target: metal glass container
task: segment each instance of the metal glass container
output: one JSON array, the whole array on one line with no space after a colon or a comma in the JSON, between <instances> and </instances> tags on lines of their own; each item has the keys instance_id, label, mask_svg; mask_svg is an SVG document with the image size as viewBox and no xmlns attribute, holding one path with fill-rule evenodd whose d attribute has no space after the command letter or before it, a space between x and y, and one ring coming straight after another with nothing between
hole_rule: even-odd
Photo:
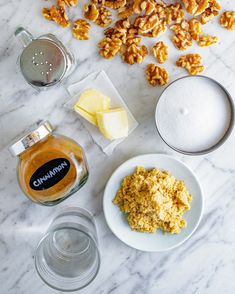
<instances>
[{"instance_id":1,"label":"metal glass container","mask_svg":"<svg viewBox=\"0 0 235 294\"><path fill-rule=\"evenodd\" d=\"M82 147L70 138L60 135L54 133L52 127L48 121L46 121L24 136L15 142L9 149L13 156L18 156L19 160L17 171L19 184L22 190L28 198L37 203L49 206L55 205L76 192L85 184L88 178L88 168L86 159Z\"/></svg>"},{"instance_id":2,"label":"metal glass container","mask_svg":"<svg viewBox=\"0 0 235 294\"><path fill-rule=\"evenodd\" d=\"M59 40L59 39L52 34L43 35L35 39L29 32L24 29L25 28L19 27L15 32L15 36L20 40L23 45L23 50L19 58L19 64L21 72L28 83L35 88L39 90L46 89L59 83L70 73L75 63L74 57Z\"/></svg>"}]
</instances>

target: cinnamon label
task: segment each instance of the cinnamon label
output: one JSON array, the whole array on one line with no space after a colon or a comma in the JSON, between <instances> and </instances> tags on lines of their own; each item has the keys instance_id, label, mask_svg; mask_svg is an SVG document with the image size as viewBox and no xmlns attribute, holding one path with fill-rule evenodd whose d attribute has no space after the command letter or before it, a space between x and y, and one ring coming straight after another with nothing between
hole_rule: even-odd
<instances>
[{"instance_id":1,"label":"cinnamon label","mask_svg":"<svg viewBox=\"0 0 235 294\"><path fill-rule=\"evenodd\" d=\"M44 164L36 170L33 174L30 179L30 187L34 190L38 191L47 189L55 185L59 182L66 176L69 171L70 167L70 163L67 159L63 158L58 158L51 160Z\"/></svg>"}]
</instances>

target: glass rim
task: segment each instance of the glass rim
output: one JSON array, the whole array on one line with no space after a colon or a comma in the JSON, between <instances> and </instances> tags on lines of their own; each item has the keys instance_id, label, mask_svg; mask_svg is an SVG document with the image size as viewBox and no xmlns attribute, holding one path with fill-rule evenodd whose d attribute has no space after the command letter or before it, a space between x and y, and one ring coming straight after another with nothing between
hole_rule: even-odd
<instances>
[{"instance_id":1,"label":"glass rim","mask_svg":"<svg viewBox=\"0 0 235 294\"><path fill-rule=\"evenodd\" d=\"M89 215L88 216L91 218L94 223L96 222L94 217L92 213L85 208L72 206L65 206L59 210L60 211L56 213L51 223L51 225L54 221L55 220L63 214L67 212L76 212L85 213L85 216ZM50 225L48 228L49 231L50 227Z\"/></svg>"}]
</instances>

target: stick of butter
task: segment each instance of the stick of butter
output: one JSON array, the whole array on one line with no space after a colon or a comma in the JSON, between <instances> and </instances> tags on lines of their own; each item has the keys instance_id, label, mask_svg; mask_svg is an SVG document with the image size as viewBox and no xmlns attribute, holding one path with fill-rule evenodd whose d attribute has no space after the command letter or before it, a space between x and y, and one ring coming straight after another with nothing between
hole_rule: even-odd
<instances>
[{"instance_id":1,"label":"stick of butter","mask_svg":"<svg viewBox=\"0 0 235 294\"><path fill-rule=\"evenodd\" d=\"M97 112L96 115L98 126L101 132L107 139L112 140L128 136L128 118L125 109L121 108L115 108L117 109L112 109L100 111Z\"/></svg>"},{"instance_id":2,"label":"stick of butter","mask_svg":"<svg viewBox=\"0 0 235 294\"><path fill-rule=\"evenodd\" d=\"M78 106L76 104L74 107L74 110L84 118L91 123L96 126L98 126L97 122L96 115L93 115L87 112Z\"/></svg>"},{"instance_id":3,"label":"stick of butter","mask_svg":"<svg viewBox=\"0 0 235 294\"><path fill-rule=\"evenodd\" d=\"M95 115L97 111L99 111L106 110L110 108L110 98L106 96L97 90L95 89L88 89L90 90L85 90L80 96L78 102L76 103L76 107L77 106L84 110L92 115Z\"/></svg>"}]
</instances>

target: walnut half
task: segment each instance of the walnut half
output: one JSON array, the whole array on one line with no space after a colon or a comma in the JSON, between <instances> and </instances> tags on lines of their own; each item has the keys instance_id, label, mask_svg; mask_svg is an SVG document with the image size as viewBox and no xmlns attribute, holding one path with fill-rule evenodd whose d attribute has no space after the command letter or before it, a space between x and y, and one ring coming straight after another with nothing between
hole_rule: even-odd
<instances>
[{"instance_id":1,"label":"walnut half","mask_svg":"<svg viewBox=\"0 0 235 294\"><path fill-rule=\"evenodd\" d=\"M111 19L112 14L111 11L110 11L105 7L101 6L99 9L99 13L97 19L96 18L95 23L99 26L103 27L107 27L112 21L112 17Z\"/></svg>"},{"instance_id":2,"label":"walnut half","mask_svg":"<svg viewBox=\"0 0 235 294\"><path fill-rule=\"evenodd\" d=\"M201 15L200 18L201 23L204 24L205 24L210 21L216 16L218 15L221 8L220 4L215 0L210 0L209 3L209 5Z\"/></svg>"},{"instance_id":3,"label":"walnut half","mask_svg":"<svg viewBox=\"0 0 235 294\"><path fill-rule=\"evenodd\" d=\"M59 1L64 2L65 5L70 6L72 7L73 5L73 7L77 5L78 4L78 0L58 0L59 3Z\"/></svg>"},{"instance_id":4,"label":"walnut half","mask_svg":"<svg viewBox=\"0 0 235 294\"><path fill-rule=\"evenodd\" d=\"M198 45L202 47L204 47L212 45L217 43L218 42L218 38L215 36L203 35L205 36L200 36L198 41Z\"/></svg>"},{"instance_id":5,"label":"walnut half","mask_svg":"<svg viewBox=\"0 0 235 294\"><path fill-rule=\"evenodd\" d=\"M196 19L194 18L189 21L189 32L191 36L194 40L198 41L201 34L202 34L202 30L201 25L202 27L201 23Z\"/></svg>"},{"instance_id":6,"label":"walnut half","mask_svg":"<svg viewBox=\"0 0 235 294\"><path fill-rule=\"evenodd\" d=\"M183 56L182 56L176 61L176 65L179 67L183 67L183 68L187 69L190 75L196 75L204 71L204 67L201 63L201 56L198 54L188 54Z\"/></svg>"},{"instance_id":7,"label":"walnut half","mask_svg":"<svg viewBox=\"0 0 235 294\"><path fill-rule=\"evenodd\" d=\"M167 29L167 24L166 20L162 19L163 20L159 20L159 21L155 27L150 31L146 33L142 33L140 32L142 36L153 38L156 38L162 35Z\"/></svg>"},{"instance_id":8,"label":"walnut half","mask_svg":"<svg viewBox=\"0 0 235 294\"><path fill-rule=\"evenodd\" d=\"M127 5L123 7L119 8L118 13L118 18L119 18L123 19L128 18L134 13L133 10L133 5L129 4L130 5Z\"/></svg>"},{"instance_id":9,"label":"walnut half","mask_svg":"<svg viewBox=\"0 0 235 294\"><path fill-rule=\"evenodd\" d=\"M196 0L182 0L183 4L184 3L186 11L190 14L194 14L197 10L198 5Z\"/></svg>"},{"instance_id":10,"label":"walnut half","mask_svg":"<svg viewBox=\"0 0 235 294\"><path fill-rule=\"evenodd\" d=\"M137 40L138 38L137 42L132 42L126 49L122 56L125 62L132 65L135 63L139 63L138 64L142 63L145 57L147 56L148 52L147 47L143 45L141 46L138 45L139 40L140 41L138 37Z\"/></svg>"},{"instance_id":11,"label":"walnut half","mask_svg":"<svg viewBox=\"0 0 235 294\"><path fill-rule=\"evenodd\" d=\"M139 34L147 33L153 29L157 26L159 22L159 18L157 14L153 14L151 15L143 16L139 16L135 19L134 26L139 29Z\"/></svg>"},{"instance_id":12,"label":"walnut half","mask_svg":"<svg viewBox=\"0 0 235 294\"><path fill-rule=\"evenodd\" d=\"M90 3L92 4L85 4L84 7L84 17L89 20L93 22L96 21L99 15L99 11L96 5L97 4Z\"/></svg>"},{"instance_id":13,"label":"walnut half","mask_svg":"<svg viewBox=\"0 0 235 294\"><path fill-rule=\"evenodd\" d=\"M167 60L168 56L168 47L164 42L160 41L161 42L157 42L154 46L153 45L152 52L154 56L158 61L158 62L162 64L163 63Z\"/></svg>"},{"instance_id":14,"label":"walnut half","mask_svg":"<svg viewBox=\"0 0 235 294\"><path fill-rule=\"evenodd\" d=\"M185 50L192 45L192 37L189 32L189 23L186 21L182 21L181 24L176 24L170 27L175 33L172 37L172 41L176 48L180 50Z\"/></svg>"},{"instance_id":15,"label":"walnut half","mask_svg":"<svg viewBox=\"0 0 235 294\"><path fill-rule=\"evenodd\" d=\"M167 24L171 24L173 22L179 23L183 21L184 17L184 12L181 4L177 2L174 4L172 4L166 7L168 8L165 9L166 13L166 18Z\"/></svg>"},{"instance_id":16,"label":"walnut half","mask_svg":"<svg viewBox=\"0 0 235 294\"><path fill-rule=\"evenodd\" d=\"M104 6L114 9L118 9L124 7L126 4L126 0L105 0L104 2Z\"/></svg>"},{"instance_id":17,"label":"walnut half","mask_svg":"<svg viewBox=\"0 0 235 294\"><path fill-rule=\"evenodd\" d=\"M88 40L89 38L89 33L90 25L86 20L82 19L79 19L74 22L74 23L72 31L74 37L79 40Z\"/></svg>"},{"instance_id":18,"label":"walnut half","mask_svg":"<svg viewBox=\"0 0 235 294\"><path fill-rule=\"evenodd\" d=\"M169 79L169 75L167 70L163 68L157 66L153 64L148 64L146 71L147 80L151 86L155 86L159 85L161 86L166 85Z\"/></svg>"},{"instance_id":19,"label":"walnut half","mask_svg":"<svg viewBox=\"0 0 235 294\"><path fill-rule=\"evenodd\" d=\"M110 37L107 37L103 39L99 42L98 47L100 48L99 53L102 57L106 59L110 59L114 57L120 50L122 45L122 41L118 38L114 36Z\"/></svg>"},{"instance_id":20,"label":"walnut half","mask_svg":"<svg viewBox=\"0 0 235 294\"><path fill-rule=\"evenodd\" d=\"M227 11L223 13L220 18L220 24L228 30L235 30L235 11Z\"/></svg>"},{"instance_id":21,"label":"walnut half","mask_svg":"<svg viewBox=\"0 0 235 294\"><path fill-rule=\"evenodd\" d=\"M49 8L43 8L42 11L42 15L43 15L45 19L52 21L53 21L62 27L65 28L70 26L70 21L69 23L68 17L65 11L64 7L60 6L56 6L54 5Z\"/></svg>"}]
</instances>

